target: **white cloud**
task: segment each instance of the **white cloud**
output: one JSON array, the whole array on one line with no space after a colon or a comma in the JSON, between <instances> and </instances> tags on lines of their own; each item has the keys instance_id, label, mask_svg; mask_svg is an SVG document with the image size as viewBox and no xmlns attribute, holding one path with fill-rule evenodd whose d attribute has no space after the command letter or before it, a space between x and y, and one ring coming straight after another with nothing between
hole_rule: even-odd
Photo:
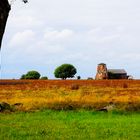
<instances>
[{"instance_id":1,"label":"white cloud","mask_svg":"<svg viewBox=\"0 0 140 140\"><path fill-rule=\"evenodd\" d=\"M140 61L140 53L128 53L124 55L123 58L128 60L131 61L137 61L135 60Z\"/></svg>"},{"instance_id":2,"label":"white cloud","mask_svg":"<svg viewBox=\"0 0 140 140\"><path fill-rule=\"evenodd\" d=\"M31 28L39 26L42 26L43 25L43 21L40 20L35 18L28 15L20 16L22 15L16 15L16 18L15 16L13 17L11 16L9 20L12 20L9 22L13 23L11 25L11 27L22 28L23 29L24 28L28 28L26 27Z\"/></svg>"},{"instance_id":3,"label":"white cloud","mask_svg":"<svg viewBox=\"0 0 140 140\"><path fill-rule=\"evenodd\" d=\"M75 33L71 30L67 29L60 30L62 31L54 30L52 29L51 31L50 29L45 32L44 37L47 41L58 41L69 40L74 34Z\"/></svg>"},{"instance_id":4,"label":"white cloud","mask_svg":"<svg viewBox=\"0 0 140 140\"><path fill-rule=\"evenodd\" d=\"M12 38L10 42L10 43L12 46L17 45L21 45L22 43L22 45L27 43L33 40L35 36L35 33L31 30L26 30L22 32L17 32Z\"/></svg>"},{"instance_id":5,"label":"white cloud","mask_svg":"<svg viewBox=\"0 0 140 140\"><path fill-rule=\"evenodd\" d=\"M96 29L91 29L91 30L87 32L86 38L90 41L96 43L103 43L101 44L106 43L110 43L116 41L122 36L119 35L121 34L116 31L113 31L105 30L101 28L94 28Z\"/></svg>"}]
</instances>

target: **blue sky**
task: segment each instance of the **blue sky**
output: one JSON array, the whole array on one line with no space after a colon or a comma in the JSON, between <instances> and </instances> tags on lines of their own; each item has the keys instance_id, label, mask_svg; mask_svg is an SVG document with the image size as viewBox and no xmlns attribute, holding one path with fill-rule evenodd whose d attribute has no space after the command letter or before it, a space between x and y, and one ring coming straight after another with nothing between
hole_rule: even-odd
<instances>
[{"instance_id":1,"label":"blue sky","mask_svg":"<svg viewBox=\"0 0 140 140\"><path fill-rule=\"evenodd\" d=\"M53 72L56 67L64 63L72 63L77 69L77 75L81 75L81 78L94 77L96 73L96 68L97 64L102 62L106 63L108 68L123 68L127 71L129 75L132 75L136 78L140 78L140 38L140 0L68 0L40 0L42 1L32 0L26 5L17 0L12 6L7 25L2 46L1 57L1 78L19 78L23 74L30 70L38 70L43 76L46 75L50 78L54 78Z\"/></svg>"}]
</instances>

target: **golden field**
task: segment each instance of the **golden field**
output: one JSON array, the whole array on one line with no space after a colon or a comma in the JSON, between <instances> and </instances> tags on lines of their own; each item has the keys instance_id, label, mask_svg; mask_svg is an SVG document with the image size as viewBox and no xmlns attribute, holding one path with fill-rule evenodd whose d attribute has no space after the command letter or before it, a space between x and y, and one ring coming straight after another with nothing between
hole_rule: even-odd
<instances>
[{"instance_id":1,"label":"golden field","mask_svg":"<svg viewBox=\"0 0 140 140\"><path fill-rule=\"evenodd\" d=\"M93 109L97 110L106 106L110 104L111 104L115 105L115 109L119 110L136 111L140 111L140 80L84 80L1 80L0 83L0 102L4 102L8 103L12 105L16 103L21 103L22 105L17 107L17 110L23 111L27 111L45 109L55 109L59 110L72 109L77 109L81 108L86 109Z\"/></svg>"}]
</instances>

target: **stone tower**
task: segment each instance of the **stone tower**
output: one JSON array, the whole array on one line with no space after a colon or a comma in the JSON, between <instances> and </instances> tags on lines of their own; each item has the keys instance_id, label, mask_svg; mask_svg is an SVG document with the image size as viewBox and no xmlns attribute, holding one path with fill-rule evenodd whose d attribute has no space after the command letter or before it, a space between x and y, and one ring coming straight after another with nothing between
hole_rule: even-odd
<instances>
[{"instance_id":1,"label":"stone tower","mask_svg":"<svg viewBox=\"0 0 140 140\"><path fill-rule=\"evenodd\" d=\"M97 70L97 71L95 79L99 80L108 79L108 75L107 68L106 64L102 63L100 63L99 65L98 63Z\"/></svg>"}]
</instances>

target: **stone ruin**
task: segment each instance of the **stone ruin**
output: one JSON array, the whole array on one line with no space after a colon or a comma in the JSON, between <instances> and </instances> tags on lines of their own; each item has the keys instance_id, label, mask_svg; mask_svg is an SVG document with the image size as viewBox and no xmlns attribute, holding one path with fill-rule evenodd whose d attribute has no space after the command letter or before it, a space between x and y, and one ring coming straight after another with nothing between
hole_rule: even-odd
<instances>
[{"instance_id":1,"label":"stone ruin","mask_svg":"<svg viewBox=\"0 0 140 140\"><path fill-rule=\"evenodd\" d=\"M106 64L102 63L101 63L99 64L98 64L97 68L97 72L95 78L96 80L111 79L130 79L128 78L132 79L134 77L127 75L127 72L123 69L107 69L107 68Z\"/></svg>"},{"instance_id":2,"label":"stone ruin","mask_svg":"<svg viewBox=\"0 0 140 140\"><path fill-rule=\"evenodd\" d=\"M99 65L98 63L97 70L97 71L95 79L100 80L104 79L108 79L108 73L106 64L102 63L100 63Z\"/></svg>"}]
</instances>

